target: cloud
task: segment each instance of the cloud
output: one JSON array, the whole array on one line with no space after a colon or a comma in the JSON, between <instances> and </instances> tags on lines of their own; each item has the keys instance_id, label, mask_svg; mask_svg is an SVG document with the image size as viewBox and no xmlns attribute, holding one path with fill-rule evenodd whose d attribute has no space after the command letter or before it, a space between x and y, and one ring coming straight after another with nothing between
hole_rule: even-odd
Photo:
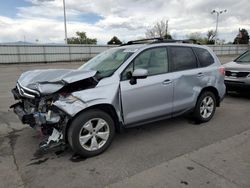
<instances>
[{"instance_id":1,"label":"cloud","mask_svg":"<svg viewBox=\"0 0 250 188\"><path fill-rule=\"evenodd\" d=\"M146 29L152 26L155 22L164 18L169 20L169 29L171 34L178 38L184 38L189 34L193 32L200 32L205 35L208 30L215 28L215 24L216 16L211 14L212 9L228 9L227 13L223 13L219 18L219 38L229 41L233 40L237 33L239 28L246 28L250 33L250 18L248 14L250 7L248 0L235 1L233 0L223 0L219 1L215 0L206 1L200 0L171 0L167 1L163 0L156 0L152 1L144 0L107 0L103 1L97 0L66 0L67 16L68 36L73 36L76 31L85 31L89 37L97 38L99 43L106 43L112 36L116 35L123 41L144 37ZM23 40L24 35L27 40L33 42L37 39L42 42L57 42L62 43L64 38L63 15L63 7L62 0L28 0L32 5L24 7L18 7L17 12L17 16L13 18L6 17L0 14L0 42ZM87 14L96 18L87 22Z\"/></svg>"}]
</instances>

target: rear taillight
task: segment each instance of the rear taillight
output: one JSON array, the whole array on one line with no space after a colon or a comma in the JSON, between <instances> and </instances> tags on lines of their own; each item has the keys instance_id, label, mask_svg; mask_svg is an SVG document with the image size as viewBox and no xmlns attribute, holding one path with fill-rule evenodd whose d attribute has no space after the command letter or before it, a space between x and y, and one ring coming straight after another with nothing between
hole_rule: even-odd
<instances>
[{"instance_id":1,"label":"rear taillight","mask_svg":"<svg viewBox=\"0 0 250 188\"><path fill-rule=\"evenodd\" d=\"M221 66L219 68L219 72L224 75L225 75L225 67Z\"/></svg>"}]
</instances>

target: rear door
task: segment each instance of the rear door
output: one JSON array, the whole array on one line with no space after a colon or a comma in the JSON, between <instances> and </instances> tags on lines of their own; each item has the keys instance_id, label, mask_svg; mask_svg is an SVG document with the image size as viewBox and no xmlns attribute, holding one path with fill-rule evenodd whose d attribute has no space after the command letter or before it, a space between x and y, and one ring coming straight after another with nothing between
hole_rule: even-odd
<instances>
[{"instance_id":1,"label":"rear door","mask_svg":"<svg viewBox=\"0 0 250 188\"><path fill-rule=\"evenodd\" d=\"M175 76L173 82L174 91L173 110L174 113L181 113L181 112L189 109L195 106L197 98L197 95L202 87L202 80L204 77L204 75L202 71L198 66L198 62L196 56L193 51L191 47L174 46L170 46L172 47L169 47L169 53L171 65L171 71L175 73Z\"/></svg>"},{"instance_id":2,"label":"rear door","mask_svg":"<svg viewBox=\"0 0 250 188\"><path fill-rule=\"evenodd\" d=\"M122 79L120 85L122 104L123 115L125 124L129 124L136 123L172 113L173 90L173 86L171 73L167 73L169 72L167 48L163 47L159 47L146 50L139 54L124 71L122 74ZM133 85L130 84L130 79L127 78L127 75L131 74L134 70L139 68L148 69L148 77L144 79L137 79L137 83Z\"/></svg>"}]
</instances>

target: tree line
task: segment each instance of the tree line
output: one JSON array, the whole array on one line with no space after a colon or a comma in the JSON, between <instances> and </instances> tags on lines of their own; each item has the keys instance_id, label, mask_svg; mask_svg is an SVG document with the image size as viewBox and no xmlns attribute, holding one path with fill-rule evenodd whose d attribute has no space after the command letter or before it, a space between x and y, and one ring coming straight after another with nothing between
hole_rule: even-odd
<instances>
[{"instance_id":1,"label":"tree line","mask_svg":"<svg viewBox=\"0 0 250 188\"><path fill-rule=\"evenodd\" d=\"M170 33L168 27L168 20L163 20L156 22L153 26L147 29L145 33L146 38L156 38L171 39L175 39ZM186 36L187 39L195 41L200 44L215 44L215 40L219 43L224 45L225 41L220 39L215 39L216 35L215 31L213 30L208 30L205 37L202 33L196 32L190 34ZM88 38L86 32L78 32L80 31L76 32L76 36L67 39L68 44L97 44L97 39L95 38ZM233 42L230 42L230 44L249 44L249 35L247 30L243 28L238 30L239 31ZM113 36L107 43L109 45L120 45L123 43L122 42L117 36Z\"/></svg>"}]
</instances>

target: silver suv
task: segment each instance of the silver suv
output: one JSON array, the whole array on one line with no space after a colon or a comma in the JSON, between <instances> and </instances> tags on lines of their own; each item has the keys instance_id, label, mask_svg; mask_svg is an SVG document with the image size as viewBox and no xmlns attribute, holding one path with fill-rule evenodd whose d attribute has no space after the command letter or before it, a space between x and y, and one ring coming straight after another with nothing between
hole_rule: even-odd
<instances>
[{"instance_id":1,"label":"silver suv","mask_svg":"<svg viewBox=\"0 0 250 188\"><path fill-rule=\"evenodd\" d=\"M225 70L225 84L227 88L227 91L250 91L250 52L249 50L247 51L234 60L228 63L224 64Z\"/></svg>"},{"instance_id":2,"label":"silver suv","mask_svg":"<svg viewBox=\"0 0 250 188\"><path fill-rule=\"evenodd\" d=\"M142 43L145 41L132 41L125 45L108 50L96 56L76 70L57 69L28 71L22 74L18 80L16 87L11 91L18 102L11 106L24 124L28 124L32 127L41 131L45 138L40 144L40 148L46 149L60 145L69 144L73 151L85 157L95 156L106 150L111 143L115 133L120 131L124 128L135 126L163 119L170 118L189 112L197 122L207 122L212 118L225 93L224 76L224 70L215 54L208 48L204 46L171 42L160 40L156 40L150 43Z\"/></svg>"}]
</instances>

